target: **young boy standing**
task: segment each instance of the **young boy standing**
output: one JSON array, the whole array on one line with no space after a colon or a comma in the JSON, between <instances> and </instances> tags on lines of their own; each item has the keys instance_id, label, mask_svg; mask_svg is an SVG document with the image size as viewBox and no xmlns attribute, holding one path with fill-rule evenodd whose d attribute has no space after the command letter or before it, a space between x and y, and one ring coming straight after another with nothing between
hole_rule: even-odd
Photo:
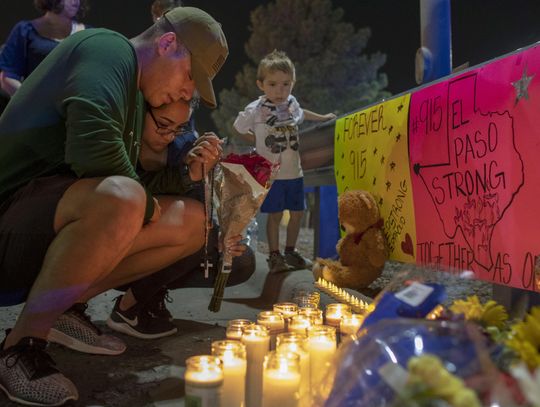
<instances>
[{"instance_id":1,"label":"young boy standing","mask_svg":"<svg viewBox=\"0 0 540 407\"><path fill-rule=\"evenodd\" d=\"M257 74L257 86L264 94L247 106L244 111L240 112L234 123L234 127L239 133L248 135L255 144L257 152L272 162L280 164L279 172L261 208L261 212L268 214L267 223L267 237L270 251L268 261L270 272L277 272L310 267L312 263L299 254L295 247L305 206L303 176L299 152L299 138L298 127L304 120L317 121L325 121L335 119L336 115L332 113L323 115L301 108L295 97L291 94L295 81L295 69L293 63L284 52L275 50L263 58L259 64ZM279 225L285 209L290 211L290 219L288 224L285 250L283 256L279 249Z\"/></svg>"}]
</instances>

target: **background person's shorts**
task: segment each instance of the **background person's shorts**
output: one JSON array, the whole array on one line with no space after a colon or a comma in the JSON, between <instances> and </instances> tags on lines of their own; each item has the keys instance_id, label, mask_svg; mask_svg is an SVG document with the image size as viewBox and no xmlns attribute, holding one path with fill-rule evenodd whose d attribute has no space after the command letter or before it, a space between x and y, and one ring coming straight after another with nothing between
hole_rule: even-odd
<instances>
[{"instance_id":1,"label":"background person's shorts","mask_svg":"<svg viewBox=\"0 0 540 407\"><path fill-rule=\"evenodd\" d=\"M34 179L17 191L6 201L0 204L0 297L13 298L13 293L17 293L17 298L22 296L20 303L25 300L29 290L41 269L44 258L49 246L55 237L53 225L57 204L67 189L78 180L75 176L67 175L55 175Z\"/></svg>"},{"instance_id":2,"label":"background person's shorts","mask_svg":"<svg viewBox=\"0 0 540 407\"><path fill-rule=\"evenodd\" d=\"M296 178L298 179L284 180L275 180L272 184L270 189L261 207L261 212L266 213L281 212L285 210L302 211L306 209L303 178Z\"/></svg>"}]
</instances>

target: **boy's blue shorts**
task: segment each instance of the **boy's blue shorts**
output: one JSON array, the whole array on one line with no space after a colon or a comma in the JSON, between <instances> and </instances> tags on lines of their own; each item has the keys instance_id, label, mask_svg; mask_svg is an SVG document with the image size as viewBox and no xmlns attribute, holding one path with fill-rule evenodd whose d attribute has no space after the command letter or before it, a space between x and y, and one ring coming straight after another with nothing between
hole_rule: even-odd
<instances>
[{"instance_id":1,"label":"boy's blue shorts","mask_svg":"<svg viewBox=\"0 0 540 407\"><path fill-rule=\"evenodd\" d=\"M306 209L303 178L296 178L298 179L282 180L275 180L272 184L270 189L261 207L261 212L268 213L281 212L285 210L302 211Z\"/></svg>"}]
</instances>

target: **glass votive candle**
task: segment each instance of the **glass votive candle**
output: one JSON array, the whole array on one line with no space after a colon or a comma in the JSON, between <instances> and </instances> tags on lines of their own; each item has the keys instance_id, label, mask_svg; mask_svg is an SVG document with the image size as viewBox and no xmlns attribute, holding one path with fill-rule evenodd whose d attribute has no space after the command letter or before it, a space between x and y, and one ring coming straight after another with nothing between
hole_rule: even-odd
<instances>
[{"instance_id":1,"label":"glass votive candle","mask_svg":"<svg viewBox=\"0 0 540 407\"><path fill-rule=\"evenodd\" d=\"M351 314L351 309L350 305L346 304L336 303L328 304L326 308L325 318L326 324L335 327L339 329L342 316Z\"/></svg>"},{"instance_id":2,"label":"glass votive candle","mask_svg":"<svg viewBox=\"0 0 540 407\"><path fill-rule=\"evenodd\" d=\"M230 321L229 320L226 330L226 338L232 340L240 340L242 335L243 329L247 326L255 324L247 319L235 319Z\"/></svg>"},{"instance_id":3,"label":"glass votive candle","mask_svg":"<svg viewBox=\"0 0 540 407\"><path fill-rule=\"evenodd\" d=\"M299 393L300 391L300 407L311 407L310 396L310 380L309 357L309 353L307 347L307 335L291 332L277 334L276 347L276 351L281 352L292 352L298 354L300 358L300 371L301 377Z\"/></svg>"},{"instance_id":4,"label":"glass votive candle","mask_svg":"<svg viewBox=\"0 0 540 407\"><path fill-rule=\"evenodd\" d=\"M364 319L364 316L359 314L351 314L349 315L345 315L341 318L340 327L341 341L345 340L345 338L350 337L354 337L358 331Z\"/></svg>"},{"instance_id":5,"label":"glass votive candle","mask_svg":"<svg viewBox=\"0 0 540 407\"><path fill-rule=\"evenodd\" d=\"M296 315L291 318L288 325L288 331L290 332L302 334L307 334L308 329L312 327L313 325L312 319L310 317L303 315Z\"/></svg>"},{"instance_id":6,"label":"glass votive candle","mask_svg":"<svg viewBox=\"0 0 540 407\"><path fill-rule=\"evenodd\" d=\"M280 303L277 303L273 305L273 311L281 314L285 320L289 319L293 316L298 314L298 306L296 303L290 302L284 302Z\"/></svg>"},{"instance_id":7,"label":"glass votive candle","mask_svg":"<svg viewBox=\"0 0 540 407\"><path fill-rule=\"evenodd\" d=\"M314 325L322 325L323 323L323 314L322 310L313 308L301 308L297 314L306 316L312 319L313 326Z\"/></svg>"},{"instance_id":8,"label":"glass votive candle","mask_svg":"<svg viewBox=\"0 0 540 407\"><path fill-rule=\"evenodd\" d=\"M209 355L201 355L191 357L186 360L185 383L185 405L195 405L203 407L214 407L220 405L220 393L224 378L222 364L221 360L217 357Z\"/></svg>"},{"instance_id":9,"label":"glass votive candle","mask_svg":"<svg viewBox=\"0 0 540 407\"><path fill-rule=\"evenodd\" d=\"M298 304L298 307L311 307L318 308L318 304L313 299L310 295L302 295L300 296L295 296L292 301L297 304Z\"/></svg>"},{"instance_id":10,"label":"glass votive candle","mask_svg":"<svg viewBox=\"0 0 540 407\"><path fill-rule=\"evenodd\" d=\"M270 337L268 329L263 326L254 324L244 327L241 341L246 347L247 364L246 383L246 392L245 397L246 407L257 407L261 405L262 393L262 379L264 358L269 351L270 343Z\"/></svg>"},{"instance_id":11,"label":"glass votive candle","mask_svg":"<svg viewBox=\"0 0 540 407\"><path fill-rule=\"evenodd\" d=\"M219 357L222 362L224 380L220 398L222 407L244 407L245 401L245 386L247 365L246 356L246 349L245 345L238 341L234 340L223 340L211 342L211 352L213 356Z\"/></svg>"},{"instance_id":12,"label":"glass votive candle","mask_svg":"<svg viewBox=\"0 0 540 407\"><path fill-rule=\"evenodd\" d=\"M317 306L318 307L320 303L320 294L318 291L314 291L309 294L309 299L310 297L311 302L315 303Z\"/></svg>"},{"instance_id":13,"label":"glass votive candle","mask_svg":"<svg viewBox=\"0 0 540 407\"><path fill-rule=\"evenodd\" d=\"M272 311L263 311L258 314L257 319L257 324L264 326L269 329L270 337L270 349L275 349L276 335L285 331L285 322L283 317L280 313Z\"/></svg>"},{"instance_id":14,"label":"glass votive candle","mask_svg":"<svg viewBox=\"0 0 540 407\"><path fill-rule=\"evenodd\" d=\"M322 326L318 325L308 329L308 350L310 358L310 382L312 395L321 386L327 372L331 370L330 367L333 362L334 355L337 347L336 336L336 328L329 326Z\"/></svg>"},{"instance_id":15,"label":"glass votive candle","mask_svg":"<svg viewBox=\"0 0 540 407\"><path fill-rule=\"evenodd\" d=\"M263 384L262 407L299 407L300 395L299 393L301 377L300 370L300 358L298 354L290 352L280 352L272 351L266 356L264 364Z\"/></svg>"}]
</instances>

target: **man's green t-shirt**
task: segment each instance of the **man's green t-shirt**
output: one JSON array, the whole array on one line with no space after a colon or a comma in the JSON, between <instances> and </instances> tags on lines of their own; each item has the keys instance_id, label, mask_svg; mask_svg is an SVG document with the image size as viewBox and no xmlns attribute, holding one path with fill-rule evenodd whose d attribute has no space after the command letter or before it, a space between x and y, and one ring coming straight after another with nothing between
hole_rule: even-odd
<instances>
[{"instance_id":1,"label":"man's green t-shirt","mask_svg":"<svg viewBox=\"0 0 540 407\"><path fill-rule=\"evenodd\" d=\"M0 203L21 187L34 178L62 173L71 173L81 178L119 175L139 180L135 170L140 147L144 106L143 98L137 87L138 68L135 50L127 38L115 32L104 29L88 29L72 35L61 42L23 83L10 102L0 118ZM153 211L152 199L149 194L145 219L149 218Z\"/></svg>"}]
</instances>

